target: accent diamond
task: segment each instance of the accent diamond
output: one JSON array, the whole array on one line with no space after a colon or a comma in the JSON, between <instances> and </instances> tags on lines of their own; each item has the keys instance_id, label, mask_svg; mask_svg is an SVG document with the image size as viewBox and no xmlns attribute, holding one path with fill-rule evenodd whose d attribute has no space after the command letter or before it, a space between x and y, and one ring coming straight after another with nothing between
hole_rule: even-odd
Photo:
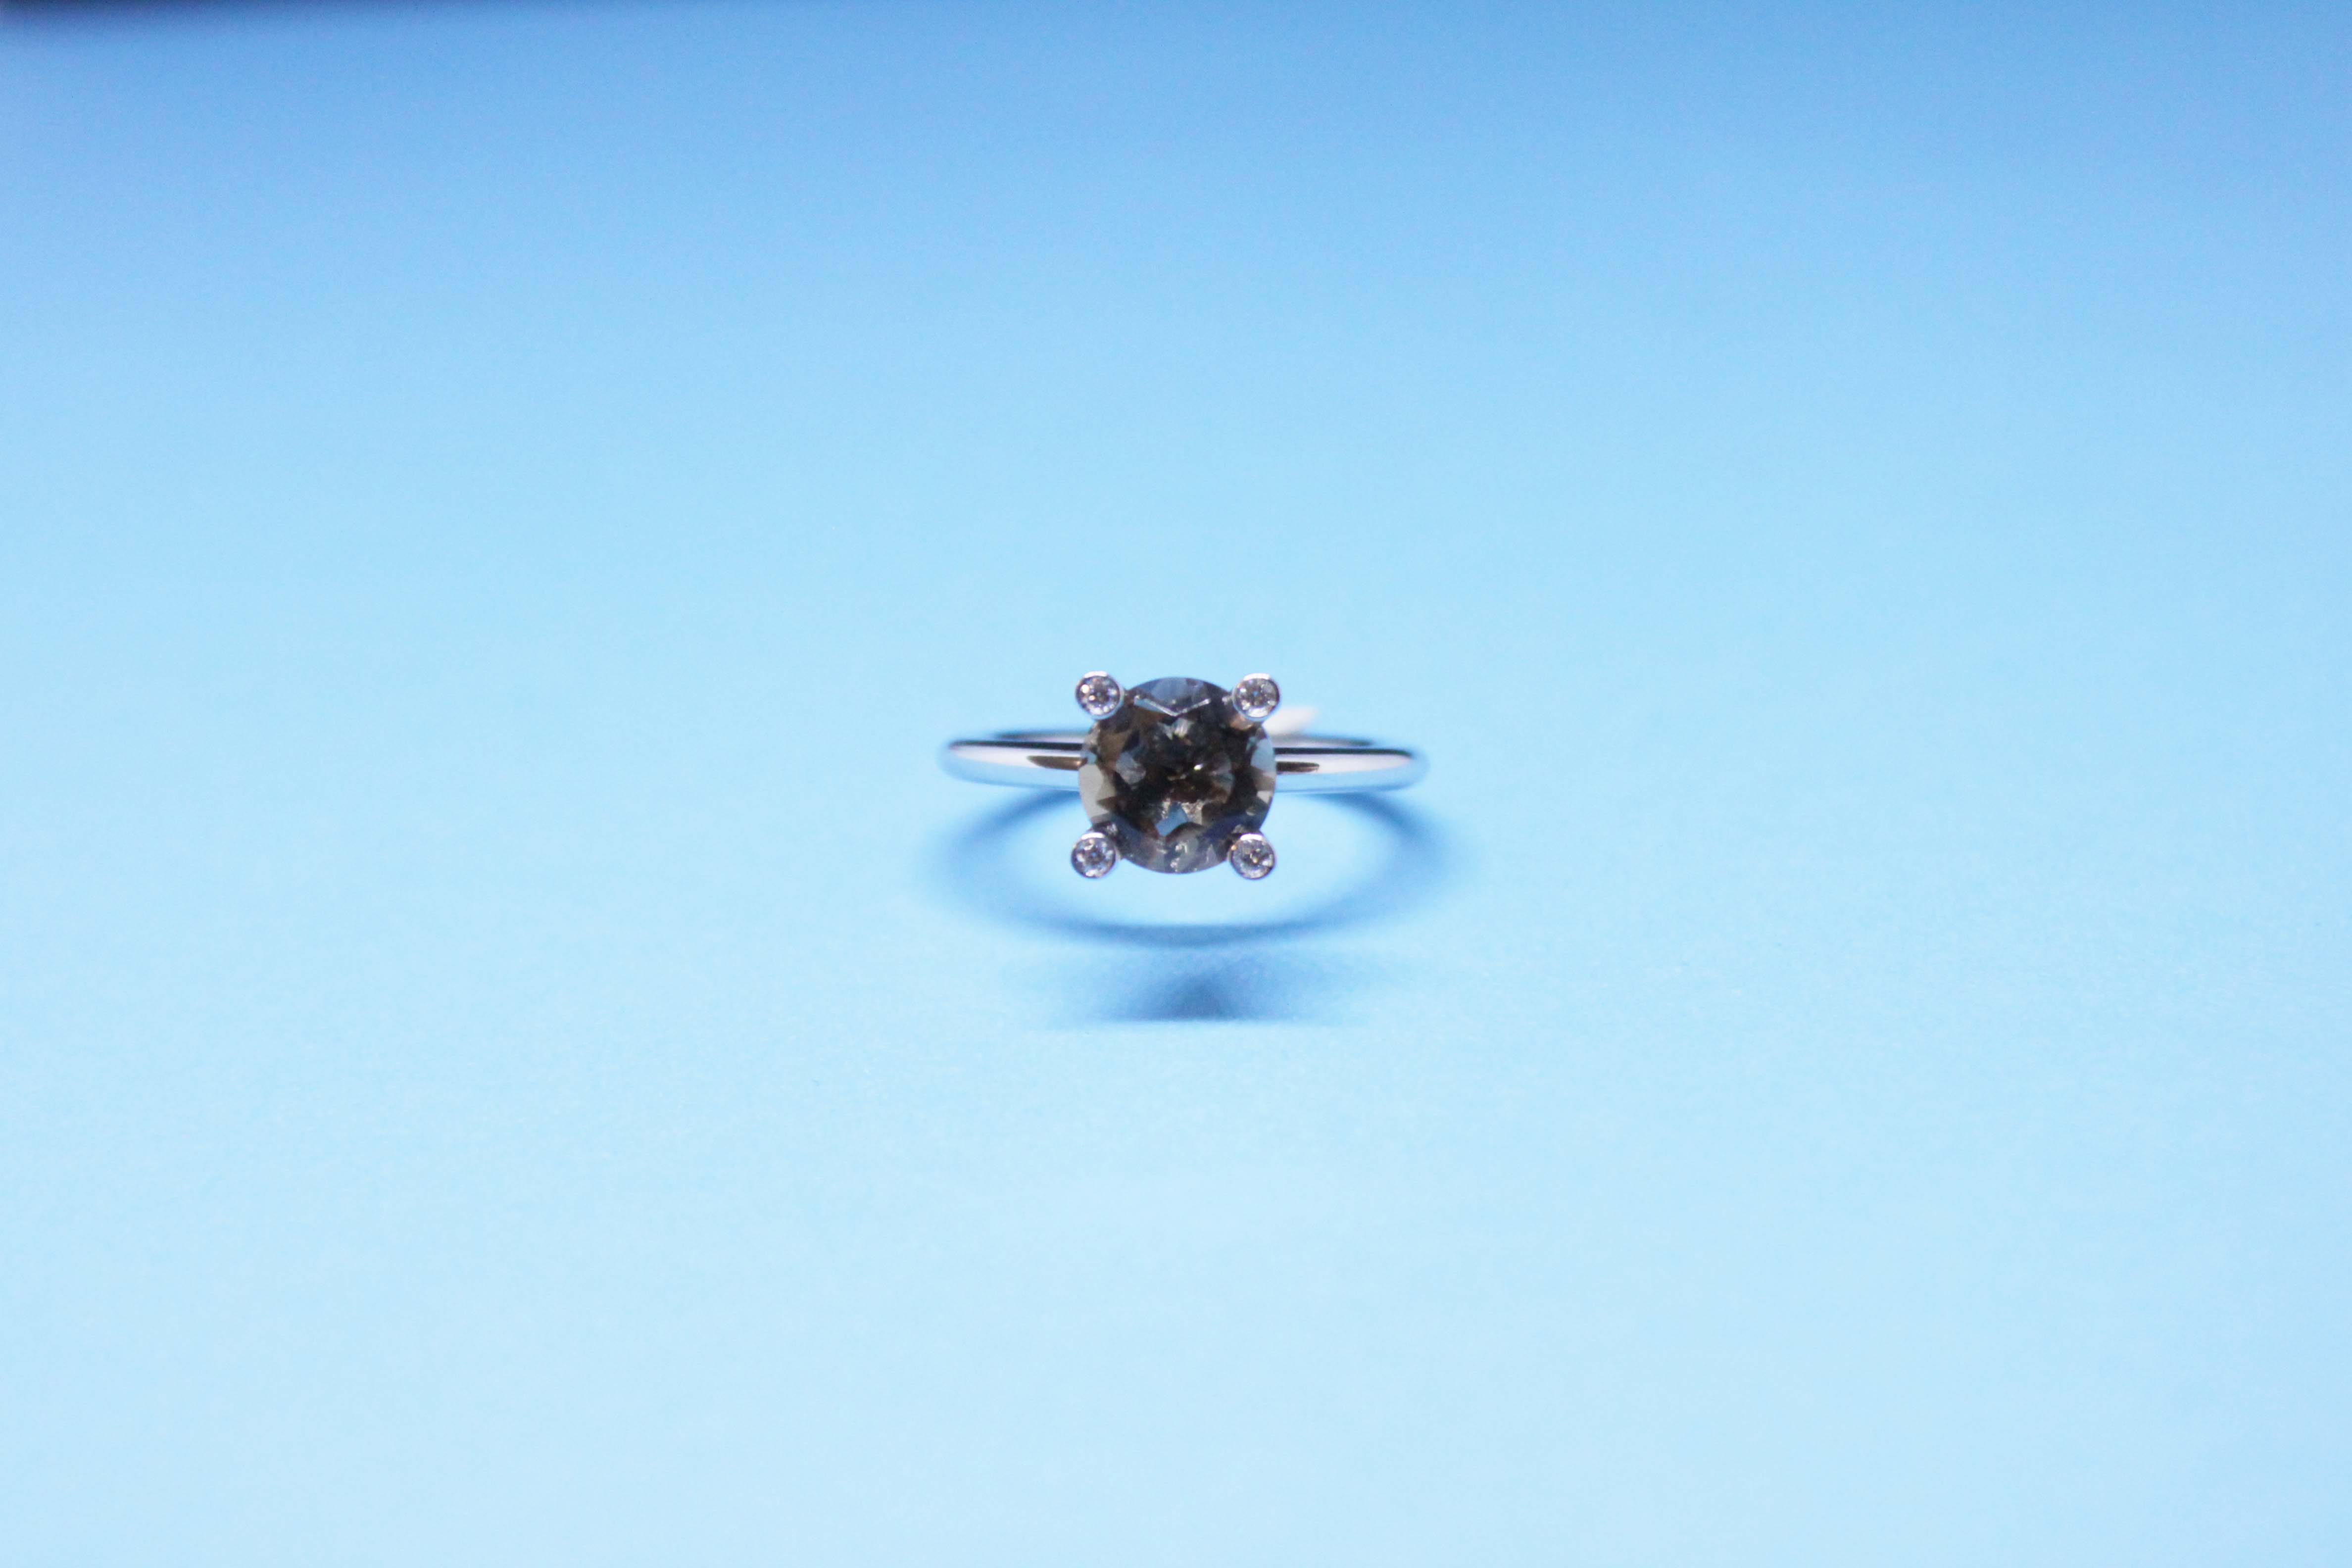
<instances>
[{"instance_id":1,"label":"accent diamond","mask_svg":"<svg viewBox=\"0 0 2352 1568\"><path fill-rule=\"evenodd\" d=\"M1280 689L1271 677L1262 674L1254 674L1245 677L1235 684L1231 695L1232 707L1244 719L1253 722L1262 722L1275 712L1280 702Z\"/></svg>"},{"instance_id":2,"label":"accent diamond","mask_svg":"<svg viewBox=\"0 0 2352 1568\"><path fill-rule=\"evenodd\" d=\"M1109 836L1098 831L1089 831L1077 840L1071 853L1072 867L1083 877L1095 880L1108 875L1116 867L1118 858L1117 845Z\"/></svg>"},{"instance_id":3,"label":"accent diamond","mask_svg":"<svg viewBox=\"0 0 2352 1568\"><path fill-rule=\"evenodd\" d=\"M1254 880L1262 879L1275 869L1276 863L1276 852L1266 838L1257 833L1244 833L1235 839L1228 854L1228 863L1244 879Z\"/></svg>"},{"instance_id":4,"label":"accent diamond","mask_svg":"<svg viewBox=\"0 0 2352 1568\"><path fill-rule=\"evenodd\" d=\"M1119 683L1107 672L1096 671L1083 676L1077 683L1075 693L1077 703L1090 717L1099 720L1116 711L1125 696Z\"/></svg>"}]
</instances>

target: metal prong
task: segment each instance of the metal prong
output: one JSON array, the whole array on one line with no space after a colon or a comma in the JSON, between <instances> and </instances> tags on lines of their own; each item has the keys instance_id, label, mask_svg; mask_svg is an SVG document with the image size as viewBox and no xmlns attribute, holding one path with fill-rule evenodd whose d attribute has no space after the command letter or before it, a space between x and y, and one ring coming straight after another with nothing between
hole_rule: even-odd
<instances>
[{"instance_id":1,"label":"metal prong","mask_svg":"<svg viewBox=\"0 0 2352 1568\"><path fill-rule=\"evenodd\" d=\"M1078 706L1091 718L1100 720L1117 711L1124 700L1125 692L1119 682L1107 672L1096 671L1083 676L1076 684L1075 693Z\"/></svg>"},{"instance_id":2,"label":"metal prong","mask_svg":"<svg viewBox=\"0 0 2352 1568\"><path fill-rule=\"evenodd\" d=\"M1237 836L1228 853L1228 863L1238 875L1249 880L1262 879L1275 869L1276 863L1276 852L1268 840L1260 834L1250 832Z\"/></svg>"},{"instance_id":3,"label":"metal prong","mask_svg":"<svg viewBox=\"0 0 2352 1568\"><path fill-rule=\"evenodd\" d=\"M1084 834L1075 844L1070 857L1073 868L1080 875L1089 879L1098 879L1109 874L1119 859L1116 844L1110 836L1097 829Z\"/></svg>"},{"instance_id":4,"label":"metal prong","mask_svg":"<svg viewBox=\"0 0 2352 1568\"><path fill-rule=\"evenodd\" d=\"M1235 684L1230 694L1230 704L1236 716L1249 723L1262 723L1275 712L1280 702L1281 695L1277 683L1269 675L1255 673L1244 677Z\"/></svg>"}]
</instances>

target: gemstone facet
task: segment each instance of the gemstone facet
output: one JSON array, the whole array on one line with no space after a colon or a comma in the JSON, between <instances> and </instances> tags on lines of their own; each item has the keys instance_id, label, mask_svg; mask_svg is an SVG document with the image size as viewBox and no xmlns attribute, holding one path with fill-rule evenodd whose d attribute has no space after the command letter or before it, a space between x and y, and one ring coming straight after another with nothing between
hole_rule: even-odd
<instances>
[{"instance_id":1,"label":"gemstone facet","mask_svg":"<svg viewBox=\"0 0 2352 1568\"><path fill-rule=\"evenodd\" d=\"M1225 689L1188 678L1164 678L1128 689L1119 706L1091 727L1080 756L1078 788L1091 824L1113 841L1121 857L1151 870L1176 873L1196 872L1223 862L1240 837L1255 833L1270 809L1276 784L1275 746L1263 726L1236 711Z\"/></svg>"}]
</instances>

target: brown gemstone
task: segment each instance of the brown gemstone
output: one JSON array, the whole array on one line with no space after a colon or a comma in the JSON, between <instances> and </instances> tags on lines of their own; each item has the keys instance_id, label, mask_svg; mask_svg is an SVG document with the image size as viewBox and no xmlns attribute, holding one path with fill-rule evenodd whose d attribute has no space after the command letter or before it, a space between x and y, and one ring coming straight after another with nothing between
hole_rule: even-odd
<instances>
[{"instance_id":1,"label":"brown gemstone","mask_svg":"<svg viewBox=\"0 0 2352 1568\"><path fill-rule=\"evenodd\" d=\"M1201 680L1165 677L1131 689L1118 709L1092 726L1081 755L1078 779L1081 799L1095 827L1111 836L1123 858L1151 870L1184 874L1223 864L1235 838L1264 825L1276 787L1275 745L1263 726L1237 716L1224 689Z\"/></svg>"}]
</instances>

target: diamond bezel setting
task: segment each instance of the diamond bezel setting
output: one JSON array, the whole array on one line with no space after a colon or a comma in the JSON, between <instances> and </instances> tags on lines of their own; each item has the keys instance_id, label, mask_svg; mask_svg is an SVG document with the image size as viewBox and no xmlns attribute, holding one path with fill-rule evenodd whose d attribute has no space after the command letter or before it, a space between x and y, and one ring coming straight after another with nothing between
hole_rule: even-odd
<instances>
[{"instance_id":1,"label":"diamond bezel setting","mask_svg":"<svg viewBox=\"0 0 2352 1568\"><path fill-rule=\"evenodd\" d=\"M1263 835L1252 832L1239 835L1228 852L1228 864L1243 879L1254 881L1263 879L1276 868L1276 856L1272 845Z\"/></svg>"},{"instance_id":2,"label":"diamond bezel setting","mask_svg":"<svg viewBox=\"0 0 2352 1568\"><path fill-rule=\"evenodd\" d=\"M1096 671L1083 676L1076 685L1075 697L1079 706L1090 718L1100 720L1117 711L1126 695L1118 682L1107 672Z\"/></svg>"},{"instance_id":3,"label":"diamond bezel setting","mask_svg":"<svg viewBox=\"0 0 2352 1568\"><path fill-rule=\"evenodd\" d=\"M1072 850L1071 860L1073 868L1080 876L1097 880L1108 874L1115 868L1119 857L1115 840L1109 835L1097 831L1089 831L1079 838Z\"/></svg>"},{"instance_id":4,"label":"diamond bezel setting","mask_svg":"<svg viewBox=\"0 0 2352 1568\"><path fill-rule=\"evenodd\" d=\"M1281 701L1278 684L1268 675L1252 674L1236 682L1230 695L1233 709L1244 719L1253 722L1263 722L1274 713Z\"/></svg>"}]
</instances>

